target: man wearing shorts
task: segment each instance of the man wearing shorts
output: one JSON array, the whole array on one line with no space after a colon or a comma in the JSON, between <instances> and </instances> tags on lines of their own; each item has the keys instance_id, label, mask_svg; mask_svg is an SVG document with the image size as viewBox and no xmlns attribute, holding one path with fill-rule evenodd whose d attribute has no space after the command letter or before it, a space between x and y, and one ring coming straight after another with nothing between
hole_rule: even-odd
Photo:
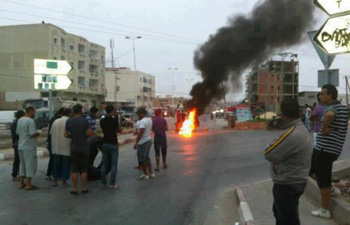
<instances>
[{"instance_id":1,"label":"man wearing shorts","mask_svg":"<svg viewBox=\"0 0 350 225\"><path fill-rule=\"evenodd\" d=\"M331 182L333 162L337 160L341 153L343 148L347 133L349 109L338 101L337 102L338 92L334 85L329 84L322 87L320 98L325 107L320 130L317 135L316 144L314 148L312 159L312 164L310 172L310 177L315 178L320 189L321 199L322 204L320 209L310 212L315 216L328 219L332 217L330 210L331 195L337 194L337 189L332 188Z\"/></svg>"},{"instance_id":2,"label":"man wearing shorts","mask_svg":"<svg viewBox=\"0 0 350 225\"><path fill-rule=\"evenodd\" d=\"M154 133L154 147L156 156L156 166L155 171L159 172L160 156L160 152L162 152L162 156L163 168L166 169L167 167L166 159L167 153L167 142L166 131L168 130L167 121L163 118L161 116L161 111L162 110L159 109L155 110L155 117L152 122L153 122L152 130Z\"/></svg>"},{"instance_id":3,"label":"man wearing shorts","mask_svg":"<svg viewBox=\"0 0 350 225\"><path fill-rule=\"evenodd\" d=\"M20 161L20 172L19 170L20 178L20 188L24 188L27 190L35 190L39 188L31 183L32 179L35 176L37 168L37 138L40 134L36 130L36 125L33 119L35 115L36 111L33 106L29 106L26 110L25 116L20 119L17 124L16 133L19 135L18 150ZM26 179L26 183L24 183L24 176Z\"/></svg>"},{"instance_id":4,"label":"man wearing shorts","mask_svg":"<svg viewBox=\"0 0 350 225\"><path fill-rule=\"evenodd\" d=\"M82 194L86 194L89 192L87 188L87 180L88 160L89 160L88 156L89 148L87 138L92 136L93 132L90 127L88 120L82 116L83 112L82 113L83 106L77 103L73 108L74 117L67 120L65 130L65 136L72 139L70 148L71 152L72 182L72 188L71 195L78 195L78 188L77 184L78 180L78 173L81 176Z\"/></svg>"},{"instance_id":5,"label":"man wearing shorts","mask_svg":"<svg viewBox=\"0 0 350 225\"><path fill-rule=\"evenodd\" d=\"M151 161L149 155L150 149L152 145L151 133L152 127L152 122L151 118L147 117L147 113L146 109L142 108L141 108L136 112L138 117L139 121L137 124L137 137L135 142L134 149L137 150L138 161L142 164L141 165L143 173L139 178L141 180L147 180L150 178L155 178L155 175L153 173Z\"/></svg>"}]
</instances>

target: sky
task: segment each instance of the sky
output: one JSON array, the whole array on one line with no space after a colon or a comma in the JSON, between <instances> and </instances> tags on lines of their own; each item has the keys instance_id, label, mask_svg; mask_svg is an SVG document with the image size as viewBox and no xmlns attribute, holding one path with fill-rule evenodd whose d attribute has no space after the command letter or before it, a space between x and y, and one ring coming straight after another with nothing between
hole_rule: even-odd
<instances>
[{"instance_id":1,"label":"sky","mask_svg":"<svg viewBox=\"0 0 350 225\"><path fill-rule=\"evenodd\" d=\"M13 25L45 22L55 24L68 32L84 37L90 41L106 47L107 66L111 65L110 39L114 39L115 44L114 51L115 66L134 68L134 64L131 40L125 39L125 36L143 36L135 41L137 70L151 74L156 77L156 95L172 95L172 69L177 68L174 72L175 82L175 95L187 97L193 84L201 80L200 74L193 66L193 52L221 27L225 25L228 18L238 14L248 14L259 1L255 0L132 0L125 1L99 0L62 0L58 1L50 0L0 0L0 25ZM317 71L324 68L319 58L306 34L303 43L288 49L283 49L279 52L292 52L299 55L300 73L299 91L317 91ZM350 75L349 56L345 54L336 57L331 69L340 69L340 83L339 91L345 94L345 82L344 75ZM317 8L316 13L317 21L310 30L318 30L327 19L327 14ZM244 90L234 90L228 95L227 100L236 101L244 98Z\"/></svg>"}]
</instances>

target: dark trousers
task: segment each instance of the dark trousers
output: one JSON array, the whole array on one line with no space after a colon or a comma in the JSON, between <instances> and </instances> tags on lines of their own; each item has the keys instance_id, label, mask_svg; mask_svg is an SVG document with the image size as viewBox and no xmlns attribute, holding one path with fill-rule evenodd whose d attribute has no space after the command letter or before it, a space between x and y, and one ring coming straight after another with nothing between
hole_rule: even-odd
<instances>
[{"instance_id":1,"label":"dark trousers","mask_svg":"<svg viewBox=\"0 0 350 225\"><path fill-rule=\"evenodd\" d=\"M276 221L276 225L300 225L299 214L298 209L299 203L299 199L304 192L306 185L306 181L305 183L299 184L284 185L278 184L274 184L273 189L273 195L274 199L273 206L273 210Z\"/></svg>"},{"instance_id":2,"label":"dark trousers","mask_svg":"<svg viewBox=\"0 0 350 225\"><path fill-rule=\"evenodd\" d=\"M48 164L46 176L50 177L52 174L53 161L52 150L52 146L50 142L48 142L47 149L49 153L49 162Z\"/></svg>"},{"instance_id":3,"label":"dark trousers","mask_svg":"<svg viewBox=\"0 0 350 225\"><path fill-rule=\"evenodd\" d=\"M18 145L13 145L14 153L14 158L12 172L12 177L17 177L19 172L19 168L20 162L18 150Z\"/></svg>"},{"instance_id":4,"label":"dark trousers","mask_svg":"<svg viewBox=\"0 0 350 225\"><path fill-rule=\"evenodd\" d=\"M71 168L70 156L66 156L53 154L53 169L52 174L55 179L59 179L67 181L70 178Z\"/></svg>"}]
</instances>

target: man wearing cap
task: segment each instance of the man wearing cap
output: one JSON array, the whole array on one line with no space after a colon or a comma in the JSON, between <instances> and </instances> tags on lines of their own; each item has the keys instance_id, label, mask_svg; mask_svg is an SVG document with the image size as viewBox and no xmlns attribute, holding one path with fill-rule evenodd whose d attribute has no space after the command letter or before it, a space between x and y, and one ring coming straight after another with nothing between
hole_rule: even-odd
<instances>
[{"instance_id":1,"label":"man wearing cap","mask_svg":"<svg viewBox=\"0 0 350 225\"><path fill-rule=\"evenodd\" d=\"M151 133L152 129L152 122L151 118L147 117L147 113L146 109L142 108L139 108L137 112L136 112L139 120L137 124L137 137L135 142L134 149L138 151L137 152L138 159L141 164L142 170L143 170L143 174L139 177L139 180L147 180L150 178L155 178L155 176L153 172L152 167L151 161L149 155L150 149L152 145Z\"/></svg>"}]
</instances>

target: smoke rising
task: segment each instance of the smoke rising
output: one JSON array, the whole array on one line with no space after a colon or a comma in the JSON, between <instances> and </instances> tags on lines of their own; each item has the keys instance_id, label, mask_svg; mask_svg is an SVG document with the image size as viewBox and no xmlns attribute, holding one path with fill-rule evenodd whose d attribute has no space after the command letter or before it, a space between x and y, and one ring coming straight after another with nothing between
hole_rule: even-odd
<instances>
[{"instance_id":1,"label":"smoke rising","mask_svg":"<svg viewBox=\"0 0 350 225\"><path fill-rule=\"evenodd\" d=\"M190 108L196 108L201 115L207 106L215 99L222 100L228 91L224 83L231 80L237 88L243 72L250 67L261 64L276 51L295 45L303 40L303 36L314 21L314 17L313 13L315 8L311 0L265 0L258 3L249 15L238 15L228 19L228 25L219 29L216 34L210 36L208 41L201 46L195 51L194 58L194 64L196 68L201 71L203 81L194 85L190 93L192 97L188 104Z\"/></svg>"}]
</instances>

